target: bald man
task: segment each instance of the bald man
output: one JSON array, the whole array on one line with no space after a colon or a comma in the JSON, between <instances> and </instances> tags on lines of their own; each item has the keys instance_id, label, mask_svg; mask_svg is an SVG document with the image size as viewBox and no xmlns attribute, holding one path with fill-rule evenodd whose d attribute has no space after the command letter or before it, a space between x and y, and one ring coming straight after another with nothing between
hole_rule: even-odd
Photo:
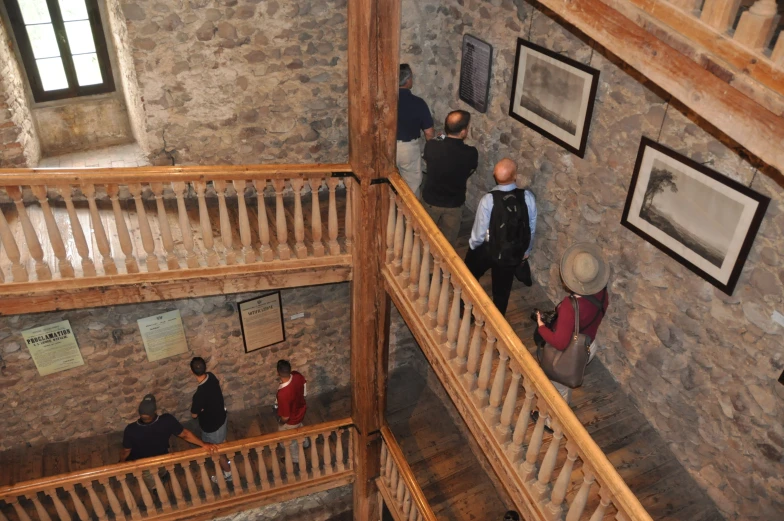
<instances>
[{"instance_id":1,"label":"bald man","mask_svg":"<svg viewBox=\"0 0 784 521\"><path fill-rule=\"evenodd\" d=\"M457 240L461 221L462 209L466 199L466 187L468 178L473 174L478 164L478 153L477 149L464 143L469 131L470 113L461 110L448 113L445 122L446 138L427 141L423 155L427 165L427 176L424 184L421 200L424 208L452 246L454 247Z\"/></svg>"},{"instance_id":2,"label":"bald man","mask_svg":"<svg viewBox=\"0 0 784 521\"><path fill-rule=\"evenodd\" d=\"M529 190L518 188L517 164L506 157L496 164L493 174L497 185L480 200L470 238L465 263L475 278L479 279L490 268L492 279L492 294L494 303L501 313L505 314L516 270L526 262L533 246L537 215L535 197ZM525 281L526 285L531 285L529 271L529 280Z\"/></svg>"}]
</instances>

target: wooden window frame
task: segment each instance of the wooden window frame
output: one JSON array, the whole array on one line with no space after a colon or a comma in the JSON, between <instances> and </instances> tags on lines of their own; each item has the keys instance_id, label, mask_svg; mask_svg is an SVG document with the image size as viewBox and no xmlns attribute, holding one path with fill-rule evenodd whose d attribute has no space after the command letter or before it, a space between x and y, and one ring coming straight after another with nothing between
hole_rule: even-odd
<instances>
[{"instance_id":1,"label":"wooden window frame","mask_svg":"<svg viewBox=\"0 0 784 521\"><path fill-rule=\"evenodd\" d=\"M46 91L44 89L19 5L17 0L4 0L10 22L27 75L34 100L38 103L115 92L115 86L106 39L97 0L85 0L88 15L103 83L89 86L79 86L58 0L46 0L69 87L65 89Z\"/></svg>"}]
</instances>

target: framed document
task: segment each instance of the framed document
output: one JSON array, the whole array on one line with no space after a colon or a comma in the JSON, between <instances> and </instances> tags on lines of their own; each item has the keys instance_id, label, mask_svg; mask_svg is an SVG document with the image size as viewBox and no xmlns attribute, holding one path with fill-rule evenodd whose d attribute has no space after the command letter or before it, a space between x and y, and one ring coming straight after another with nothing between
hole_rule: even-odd
<instances>
[{"instance_id":1,"label":"framed document","mask_svg":"<svg viewBox=\"0 0 784 521\"><path fill-rule=\"evenodd\" d=\"M137 320L148 359L151 362L188 352L188 348L179 309L169 312Z\"/></svg>"},{"instance_id":2,"label":"framed document","mask_svg":"<svg viewBox=\"0 0 784 521\"><path fill-rule=\"evenodd\" d=\"M40 375L44 376L84 365L82 356L68 320L22 331L22 336Z\"/></svg>"},{"instance_id":3,"label":"framed document","mask_svg":"<svg viewBox=\"0 0 784 521\"><path fill-rule=\"evenodd\" d=\"M462 54L459 89L459 98L481 113L487 113L488 103L492 57L492 49L491 45L470 35L464 35L462 45Z\"/></svg>"},{"instance_id":4,"label":"framed document","mask_svg":"<svg viewBox=\"0 0 784 521\"><path fill-rule=\"evenodd\" d=\"M241 326L246 354L247 353L285 341L285 329L283 323L283 316L280 292L279 291L244 301L238 304Z\"/></svg>"}]
</instances>

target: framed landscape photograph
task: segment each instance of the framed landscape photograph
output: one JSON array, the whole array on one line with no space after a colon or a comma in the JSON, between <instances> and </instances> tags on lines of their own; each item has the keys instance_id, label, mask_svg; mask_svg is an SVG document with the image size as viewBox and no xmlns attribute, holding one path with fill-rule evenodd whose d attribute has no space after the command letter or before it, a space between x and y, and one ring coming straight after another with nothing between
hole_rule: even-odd
<instances>
[{"instance_id":1,"label":"framed landscape photograph","mask_svg":"<svg viewBox=\"0 0 784 521\"><path fill-rule=\"evenodd\" d=\"M769 203L770 199L733 180L722 175L643 136L640 146L621 222L626 227L726 293L732 294Z\"/></svg>"},{"instance_id":2,"label":"framed landscape photograph","mask_svg":"<svg viewBox=\"0 0 784 521\"><path fill-rule=\"evenodd\" d=\"M589 129L598 83L599 71L588 66L522 39L518 38L510 104L509 115L580 157L584 157Z\"/></svg>"}]
</instances>

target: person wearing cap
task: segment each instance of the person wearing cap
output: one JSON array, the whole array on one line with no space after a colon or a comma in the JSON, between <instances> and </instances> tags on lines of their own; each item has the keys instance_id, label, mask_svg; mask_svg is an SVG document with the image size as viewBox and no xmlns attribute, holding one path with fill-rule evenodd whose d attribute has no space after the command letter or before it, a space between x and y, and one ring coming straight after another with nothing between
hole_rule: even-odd
<instances>
[{"instance_id":1,"label":"person wearing cap","mask_svg":"<svg viewBox=\"0 0 784 521\"><path fill-rule=\"evenodd\" d=\"M577 296L580 330L579 332L591 338L589 362L594 357L597 347L595 340L597 332L609 305L609 297L607 286L609 279L609 268L603 257L600 246L592 243L577 243L567 249L561 260L560 271L563 282L570 294L566 296L557 307L557 317L551 329L542 321L541 314L537 311L537 331L548 344L561 351L568 347L574 332L575 317L570 295ZM551 382L569 405L571 395L571 388L556 382Z\"/></svg>"},{"instance_id":2,"label":"person wearing cap","mask_svg":"<svg viewBox=\"0 0 784 521\"><path fill-rule=\"evenodd\" d=\"M194 357L190 363L191 371L198 383L197 389L192 398L191 414L193 418L197 418L201 431L201 437L202 441L214 444L225 443L227 435L227 413L219 380L213 373L207 371L205 360L201 357ZM226 481L232 481L231 462L224 453L219 458L219 464L223 472ZM212 480L217 483L217 478L213 475Z\"/></svg>"},{"instance_id":3,"label":"person wearing cap","mask_svg":"<svg viewBox=\"0 0 784 521\"><path fill-rule=\"evenodd\" d=\"M420 137L423 132L427 141L431 140L435 134L433 120L427 103L421 98L410 92L413 84L413 73L409 64L400 64L399 73L399 86L398 117L396 135L396 164L400 174L415 195L419 195L419 190L422 180Z\"/></svg>"},{"instance_id":4,"label":"person wearing cap","mask_svg":"<svg viewBox=\"0 0 784 521\"><path fill-rule=\"evenodd\" d=\"M169 438L173 435L177 436L192 444L205 448L214 453L218 448L213 444L204 442L187 429L173 416L167 413L158 415L155 397L151 394L147 394L143 399L138 407L139 419L126 427L123 434L122 448L119 462L136 460L164 455L170 452ZM149 490L154 490L156 485L154 477L146 470L143 474L144 481ZM158 476L165 477L167 473L165 472Z\"/></svg>"},{"instance_id":5,"label":"person wearing cap","mask_svg":"<svg viewBox=\"0 0 784 521\"><path fill-rule=\"evenodd\" d=\"M518 512L513 510L509 510L504 514L503 521L520 521L520 516Z\"/></svg>"}]
</instances>

